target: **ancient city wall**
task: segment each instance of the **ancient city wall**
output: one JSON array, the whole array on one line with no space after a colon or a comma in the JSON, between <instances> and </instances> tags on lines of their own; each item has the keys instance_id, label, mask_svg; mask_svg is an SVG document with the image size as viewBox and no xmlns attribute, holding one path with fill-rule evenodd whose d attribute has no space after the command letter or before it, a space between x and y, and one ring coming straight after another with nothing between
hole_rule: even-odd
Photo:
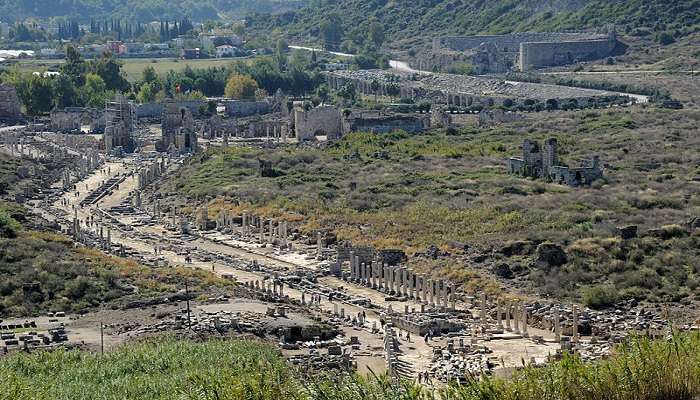
<instances>
[{"instance_id":1,"label":"ancient city wall","mask_svg":"<svg viewBox=\"0 0 700 400\"><path fill-rule=\"evenodd\" d=\"M558 42L542 42L520 43L520 67L521 71L525 71L535 68L570 64L580 61L584 61L598 59L606 57L612 52L616 44L615 40L603 39L597 40L578 41Z\"/></svg>"},{"instance_id":2,"label":"ancient city wall","mask_svg":"<svg viewBox=\"0 0 700 400\"><path fill-rule=\"evenodd\" d=\"M570 33L519 33L507 35L489 35L467 36L448 36L435 38L433 41L433 51L438 51L442 49L448 49L458 51L462 51L478 48L481 43L493 43L500 51L517 53L520 49L520 44L527 42L557 42L578 41L607 38L607 35L575 32Z\"/></svg>"}]
</instances>

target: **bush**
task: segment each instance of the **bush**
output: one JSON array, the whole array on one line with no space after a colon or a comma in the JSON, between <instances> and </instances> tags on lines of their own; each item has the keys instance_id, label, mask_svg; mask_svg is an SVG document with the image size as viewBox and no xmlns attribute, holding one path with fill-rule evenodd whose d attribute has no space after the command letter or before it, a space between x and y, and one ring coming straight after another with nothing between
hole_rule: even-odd
<instances>
[{"instance_id":1,"label":"bush","mask_svg":"<svg viewBox=\"0 0 700 400\"><path fill-rule=\"evenodd\" d=\"M615 304L619 300L616 288L612 285L597 285L583 288L582 290L583 300L588 307L595 309L600 309L609 307Z\"/></svg>"},{"instance_id":2,"label":"bush","mask_svg":"<svg viewBox=\"0 0 700 400\"><path fill-rule=\"evenodd\" d=\"M6 210L0 209L0 237L8 238L12 238L16 237L18 232L21 228L21 225L13 218L9 214Z\"/></svg>"},{"instance_id":3,"label":"bush","mask_svg":"<svg viewBox=\"0 0 700 400\"><path fill-rule=\"evenodd\" d=\"M660 44L663 45L669 45L675 42L675 38L673 36L670 32L664 31L665 32L661 32L657 33L655 40Z\"/></svg>"}]
</instances>

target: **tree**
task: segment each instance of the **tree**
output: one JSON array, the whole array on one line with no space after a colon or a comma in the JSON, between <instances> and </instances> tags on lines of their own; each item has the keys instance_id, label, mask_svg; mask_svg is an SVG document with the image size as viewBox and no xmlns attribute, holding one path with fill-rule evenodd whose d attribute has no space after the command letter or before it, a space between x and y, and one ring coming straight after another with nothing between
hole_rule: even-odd
<instances>
[{"instance_id":1,"label":"tree","mask_svg":"<svg viewBox=\"0 0 700 400\"><path fill-rule=\"evenodd\" d=\"M162 83L155 70L152 66L147 66L142 73L142 82L150 85L152 89L156 92L160 91L162 88Z\"/></svg>"},{"instance_id":2,"label":"tree","mask_svg":"<svg viewBox=\"0 0 700 400\"><path fill-rule=\"evenodd\" d=\"M276 45L275 56L277 61L279 69L282 70L286 66L287 62L287 57L286 53L288 49L287 42L282 38L277 41Z\"/></svg>"},{"instance_id":3,"label":"tree","mask_svg":"<svg viewBox=\"0 0 700 400\"><path fill-rule=\"evenodd\" d=\"M258 85L256 81L248 75L232 74L228 80L225 89L225 95L230 98L239 99L251 99L255 98L256 90L258 89Z\"/></svg>"},{"instance_id":4,"label":"tree","mask_svg":"<svg viewBox=\"0 0 700 400\"><path fill-rule=\"evenodd\" d=\"M356 89L354 84L352 83L348 82L338 91L338 95L346 100L350 102L354 102L356 98Z\"/></svg>"},{"instance_id":5,"label":"tree","mask_svg":"<svg viewBox=\"0 0 700 400\"><path fill-rule=\"evenodd\" d=\"M137 100L141 103L150 103L155 100L157 91L154 90L150 83L143 83L141 86L137 95Z\"/></svg>"},{"instance_id":6,"label":"tree","mask_svg":"<svg viewBox=\"0 0 700 400\"><path fill-rule=\"evenodd\" d=\"M342 22L339 15L336 13L331 13L320 25L319 30L322 41L323 39L324 47L328 49L334 49L339 47L343 38L343 29Z\"/></svg>"},{"instance_id":7,"label":"tree","mask_svg":"<svg viewBox=\"0 0 700 400\"><path fill-rule=\"evenodd\" d=\"M117 90L123 92L129 89L129 84L121 70L122 63L114 57L112 53L108 52L104 52L101 57L91 62L90 67L91 72L100 76L109 90Z\"/></svg>"},{"instance_id":8,"label":"tree","mask_svg":"<svg viewBox=\"0 0 700 400\"><path fill-rule=\"evenodd\" d=\"M50 80L49 79L39 75L30 74L22 83L18 88L18 94L24 104L28 114L33 115L49 112L52 106L53 93Z\"/></svg>"},{"instance_id":9,"label":"tree","mask_svg":"<svg viewBox=\"0 0 700 400\"><path fill-rule=\"evenodd\" d=\"M374 100L376 104L377 100L378 92L381 86L380 82L376 79L373 79L370 84L370 87L373 92L374 96Z\"/></svg>"},{"instance_id":10,"label":"tree","mask_svg":"<svg viewBox=\"0 0 700 400\"><path fill-rule=\"evenodd\" d=\"M369 40L375 45L378 50L383 43L385 39L384 28L382 24L376 19L372 19L369 25L368 32Z\"/></svg>"},{"instance_id":11,"label":"tree","mask_svg":"<svg viewBox=\"0 0 700 400\"><path fill-rule=\"evenodd\" d=\"M63 108L77 105L77 94L75 85L69 77L64 75L59 75L52 79L52 86L54 107Z\"/></svg>"},{"instance_id":12,"label":"tree","mask_svg":"<svg viewBox=\"0 0 700 400\"><path fill-rule=\"evenodd\" d=\"M108 97L107 89L105 81L98 75L93 73L88 73L85 78L85 84L82 89L83 97L87 106L98 108L103 108Z\"/></svg>"},{"instance_id":13,"label":"tree","mask_svg":"<svg viewBox=\"0 0 700 400\"><path fill-rule=\"evenodd\" d=\"M657 33L656 37L656 41L662 45L669 45L675 42L675 40L673 36L670 32L666 31L662 32Z\"/></svg>"},{"instance_id":14,"label":"tree","mask_svg":"<svg viewBox=\"0 0 700 400\"><path fill-rule=\"evenodd\" d=\"M87 63L82 58L79 52L73 46L69 45L66 48L66 61L59 68L60 73L70 78L76 86L82 86L84 83L84 75L87 69Z\"/></svg>"}]
</instances>

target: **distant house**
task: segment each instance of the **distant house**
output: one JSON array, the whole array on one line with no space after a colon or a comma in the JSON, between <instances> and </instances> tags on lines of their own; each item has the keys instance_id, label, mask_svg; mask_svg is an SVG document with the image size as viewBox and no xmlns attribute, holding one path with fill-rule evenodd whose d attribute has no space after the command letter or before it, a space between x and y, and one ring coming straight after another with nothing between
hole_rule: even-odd
<instances>
[{"instance_id":1,"label":"distant house","mask_svg":"<svg viewBox=\"0 0 700 400\"><path fill-rule=\"evenodd\" d=\"M170 49L168 43L146 43L143 48L147 51L152 51L166 50Z\"/></svg>"},{"instance_id":2,"label":"distant house","mask_svg":"<svg viewBox=\"0 0 700 400\"><path fill-rule=\"evenodd\" d=\"M191 48L187 49L182 49L181 56L184 59L199 59L201 54L200 53L200 48Z\"/></svg>"},{"instance_id":3,"label":"distant house","mask_svg":"<svg viewBox=\"0 0 700 400\"><path fill-rule=\"evenodd\" d=\"M129 42L124 44L126 52L127 53L135 54L136 53L143 53L145 49L145 44L141 42Z\"/></svg>"},{"instance_id":4,"label":"distant house","mask_svg":"<svg viewBox=\"0 0 700 400\"><path fill-rule=\"evenodd\" d=\"M108 45L108 50L113 53L116 54L121 54L126 52L126 47L125 47L123 42L121 41L110 41L106 44Z\"/></svg>"},{"instance_id":5,"label":"distant house","mask_svg":"<svg viewBox=\"0 0 700 400\"><path fill-rule=\"evenodd\" d=\"M229 45L222 45L216 47L216 58L232 57L236 55L236 47Z\"/></svg>"}]
</instances>

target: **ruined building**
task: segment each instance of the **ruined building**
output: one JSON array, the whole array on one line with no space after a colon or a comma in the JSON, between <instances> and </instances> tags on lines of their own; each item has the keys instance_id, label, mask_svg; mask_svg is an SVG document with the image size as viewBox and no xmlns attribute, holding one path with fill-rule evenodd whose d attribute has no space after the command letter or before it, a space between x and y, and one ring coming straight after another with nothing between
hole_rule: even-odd
<instances>
[{"instance_id":1,"label":"ruined building","mask_svg":"<svg viewBox=\"0 0 700 400\"><path fill-rule=\"evenodd\" d=\"M0 120L13 120L21 118L21 105L15 87L10 85L0 84Z\"/></svg>"},{"instance_id":2,"label":"ruined building","mask_svg":"<svg viewBox=\"0 0 700 400\"><path fill-rule=\"evenodd\" d=\"M133 153L136 148L136 143L134 137L134 133L136 126L135 110L133 104L126 99L123 95L117 94L114 99L106 103L105 112L105 126L104 131L105 151L109 154Z\"/></svg>"},{"instance_id":3,"label":"ruined building","mask_svg":"<svg viewBox=\"0 0 700 400\"><path fill-rule=\"evenodd\" d=\"M171 102L166 102L163 106L163 110L161 119L162 137L159 150L174 153L194 153L197 149L197 137L194 125L194 120L191 112L187 108L179 107L177 103Z\"/></svg>"},{"instance_id":4,"label":"ruined building","mask_svg":"<svg viewBox=\"0 0 700 400\"><path fill-rule=\"evenodd\" d=\"M526 139L523 143L523 158L508 158L508 169L510 173L521 175L521 176L542 179L552 182L569 185L575 187L585 185L589 185L596 180L602 178L602 171L600 168L598 156L594 156L590 161L583 163L580 167L572 168L559 164L557 157L557 141L553 137L545 141L542 150L537 142Z\"/></svg>"},{"instance_id":5,"label":"ruined building","mask_svg":"<svg viewBox=\"0 0 700 400\"><path fill-rule=\"evenodd\" d=\"M80 133L83 125L89 125L89 133L103 133L105 122L103 112L91 108L81 107L67 107L65 108L55 108L50 111L50 129L55 132L74 133Z\"/></svg>"},{"instance_id":6,"label":"ruined building","mask_svg":"<svg viewBox=\"0 0 700 400\"><path fill-rule=\"evenodd\" d=\"M613 27L602 33L575 32L557 33L517 33L505 35L449 36L434 38L432 52L426 57L421 58L412 64L426 71L436 67L446 67L457 62L465 62L471 64L477 74L492 73L503 73L514 69L522 71L604 58L612 54L619 44Z\"/></svg>"}]
</instances>

